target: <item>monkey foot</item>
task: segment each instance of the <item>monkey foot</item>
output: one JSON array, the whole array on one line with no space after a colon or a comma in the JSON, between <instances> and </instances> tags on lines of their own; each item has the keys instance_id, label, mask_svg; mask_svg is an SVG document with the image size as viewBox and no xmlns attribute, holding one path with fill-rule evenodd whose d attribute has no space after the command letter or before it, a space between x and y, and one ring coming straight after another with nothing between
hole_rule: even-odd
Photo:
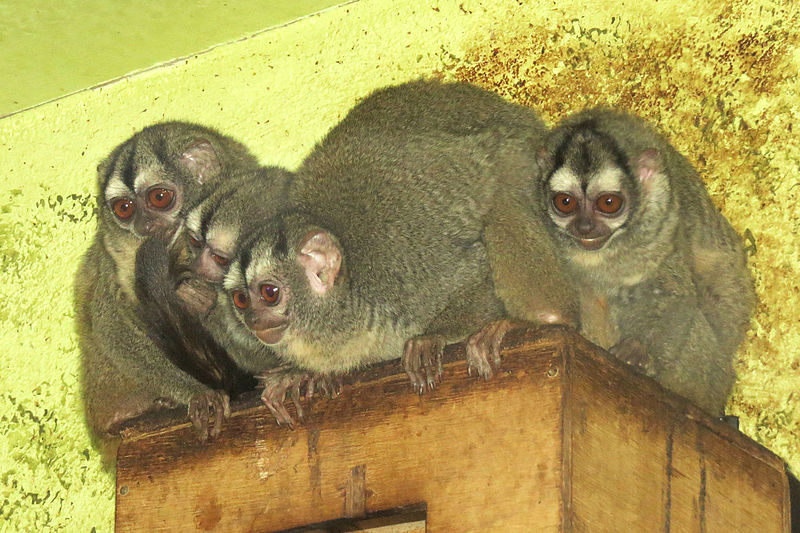
<instances>
[{"instance_id":1,"label":"monkey foot","mask_svg":"<svg viewBox=\"0 0 800 533\"><path fill-rule=\"evenodd\" d=\"M614 345L609 350L617 359L627 364L644 373L647 373L650 361L646 348L642 343L635 339L631 338L624 338Z\"/></svg>"},{"instance_id":2,"label":"monkey foot","mask_svg":"<svg viewBox=\"0 0 800 533\"><path fill-rule=\"evenodd\" d=\"M421 394L428 390L432 390L440 380L443 372L442 365L442 356L445 342L442 337L435 335L413 337L406 341L401 359L401 363L410 380L415 392Z\"/></svg>"},{"instance_id":3,"label":"monkey foot","mask_svg":"<svg viewBox=\"0 0 800 533\"><path fill-rule=\"evenodd\" d=\"M188 415L197 433L200 440L204 442L210 437L214 439L220 434L223 422L223 419L230 417L230 405L228 396L224 391L211 390L195 394L191 399L188 406Z\"/></svg>"},{"instance_id":4,"label":"monkey foot","mask_svg":"<svg viewBox=\"0 0 800 533\"><path fill-rule=\"evenodd\" d=\"M518 326L520 322L505 319L490 322L477 332L467 339L466 350L467 366L469 375L475 373L487 381L493 376L493 368L499 367L501 361L500 354L500 346L507 332Z\"/></svg>"}]
</instances>

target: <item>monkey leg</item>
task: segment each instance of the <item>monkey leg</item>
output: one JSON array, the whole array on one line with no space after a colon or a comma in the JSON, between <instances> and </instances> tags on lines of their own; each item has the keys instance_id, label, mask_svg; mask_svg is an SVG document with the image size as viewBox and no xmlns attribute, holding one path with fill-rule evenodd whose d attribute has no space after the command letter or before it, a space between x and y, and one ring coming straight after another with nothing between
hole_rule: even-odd
<instances>
[{"instance_id":1,"label":"monkey leg","mask_svg":"<svg viewBox=\"0 0 800 533\"><path fill-rule=\"evenodd\" d=\"M473 372L488 381L493 375L493 367L499 367L501 360L499 352L502 341L508 331L523 324L518 321L506 319L491 321L467 339L466 350L468 372L471 376Z\"/></svg>"},{"instance_id":2,"label":"monkey leg","mask_svg":"<svg viewBox=\"0 0 800 533\"><path fill-rule=\"evenodd\" d=\"M204 442L209 438L213 439L219 436L224 419L230 417L230 405L228 396L224 391L209 390L194 395L190 400L188 406L188 415L197 433L200 440Z\"/></svg>"},{"instance_id":3,"label":"monkey leg","mask_svg":"<svg viewBox=\"0 0 800 533\"><path fill-rule=\"evenodd\" d=\"M432 390L441 379L442 371L442 356L444 347L446 343L444 337L437 335L425 335L412 338L406 341L401 359L401 363L410 380L415 392L421 394L428 390Z\"/></svg>"}]
</instances>

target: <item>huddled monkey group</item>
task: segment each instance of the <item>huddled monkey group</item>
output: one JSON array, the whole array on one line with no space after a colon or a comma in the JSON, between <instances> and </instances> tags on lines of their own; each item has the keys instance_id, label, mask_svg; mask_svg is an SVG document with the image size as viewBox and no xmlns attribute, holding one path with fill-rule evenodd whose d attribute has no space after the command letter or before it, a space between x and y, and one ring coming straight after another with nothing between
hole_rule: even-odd
<instances>
[{"instance_id":1,"label":"huddled monkey group","mask_svg":"<svg viewBox=\"0 0 800 533\"><path fill-rule=\"evenodd\" d=\"M301 395L338 394L341 375L379 361L399 359L417 394L433 389L442 377L441 355L445 345L466 340L468 371L487 380L500 365L499 348L504 335L518 323L571 325L588 339L716 417L721 415L735 379L734 355L747 329L756 298L741 239L713 204L696 170L654 128L635 116L607 108L585 109L549 129L534 111L470 84L420 80L378 90L361 101L315 146L296 170L261 166L248 149L231 137L193 123L169 122L148 126L114 149L98 168L99 208L97 233L75 279L87 422L97 436L112 436L125 422L148 411L185 405L201 439L217 436L230 410L229 397L261 386L263 401L280 423L294 424L283 402L292 401L302 417Z\"/></svg>"}]
</instances>

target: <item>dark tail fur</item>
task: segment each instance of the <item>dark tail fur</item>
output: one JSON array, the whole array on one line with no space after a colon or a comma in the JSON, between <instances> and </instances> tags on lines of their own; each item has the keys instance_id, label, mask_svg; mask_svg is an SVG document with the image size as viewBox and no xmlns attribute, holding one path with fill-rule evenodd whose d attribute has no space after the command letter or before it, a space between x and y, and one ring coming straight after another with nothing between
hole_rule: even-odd
<instances>
[{"instance_id":1,"label":"dark tail fur","mask_svg":"<svg viewBox=\"0 0 800 533\"><path fill-rule=\"evenodd\" d=\"M224 390L233 395L252 389L256 386L254 378L239 368L196 318L186 311L179 302L175 292L177 284L169 251L162 241L151 237L141 245L136 255L136 293L140 303L136 313L146 326L150 336L176 366L211 388Z\"/></svg>"}]
</instances>

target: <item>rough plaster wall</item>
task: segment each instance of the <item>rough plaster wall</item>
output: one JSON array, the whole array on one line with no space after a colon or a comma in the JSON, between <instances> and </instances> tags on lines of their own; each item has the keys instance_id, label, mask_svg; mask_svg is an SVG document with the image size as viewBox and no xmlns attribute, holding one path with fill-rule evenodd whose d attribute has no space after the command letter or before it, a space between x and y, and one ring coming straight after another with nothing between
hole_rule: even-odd
<instances>
[{"instance_id":1,"label":"rough plaster wall","mask_svg":"<svg viewBox=\"0 0 800 533\"><path fill-rule=\"evenodd\" d=\"M111 531L113 522L113 476L103 473L85 432L77 392L78 357L72 320L72 274L93 230L94 166L113 146L144 125L163 119L188 119L206 123L238 136L266 162L296 166L309 147L369 89L423 75L470 80L540 110L551 123L569 112L598 102L621 106L653 120L698 167L718 205L741 233L750 234L751 262L761 301L738 365L740 379L728 410L742 417L742 430L800 468L800 359L797 327L800 315L799 250L800 145L792 131L799 114L797 11L792 2L714 0L698 6L675 0L648 0L611 7L604 1L517 2L508 0L418 1L365 0L105 86L88 91L0 120L0 183L5 194L0 214L0 334L6 349L0 363L0 530L35 531L51 528L75 531Z\"/></svg>"}]
</instances>

